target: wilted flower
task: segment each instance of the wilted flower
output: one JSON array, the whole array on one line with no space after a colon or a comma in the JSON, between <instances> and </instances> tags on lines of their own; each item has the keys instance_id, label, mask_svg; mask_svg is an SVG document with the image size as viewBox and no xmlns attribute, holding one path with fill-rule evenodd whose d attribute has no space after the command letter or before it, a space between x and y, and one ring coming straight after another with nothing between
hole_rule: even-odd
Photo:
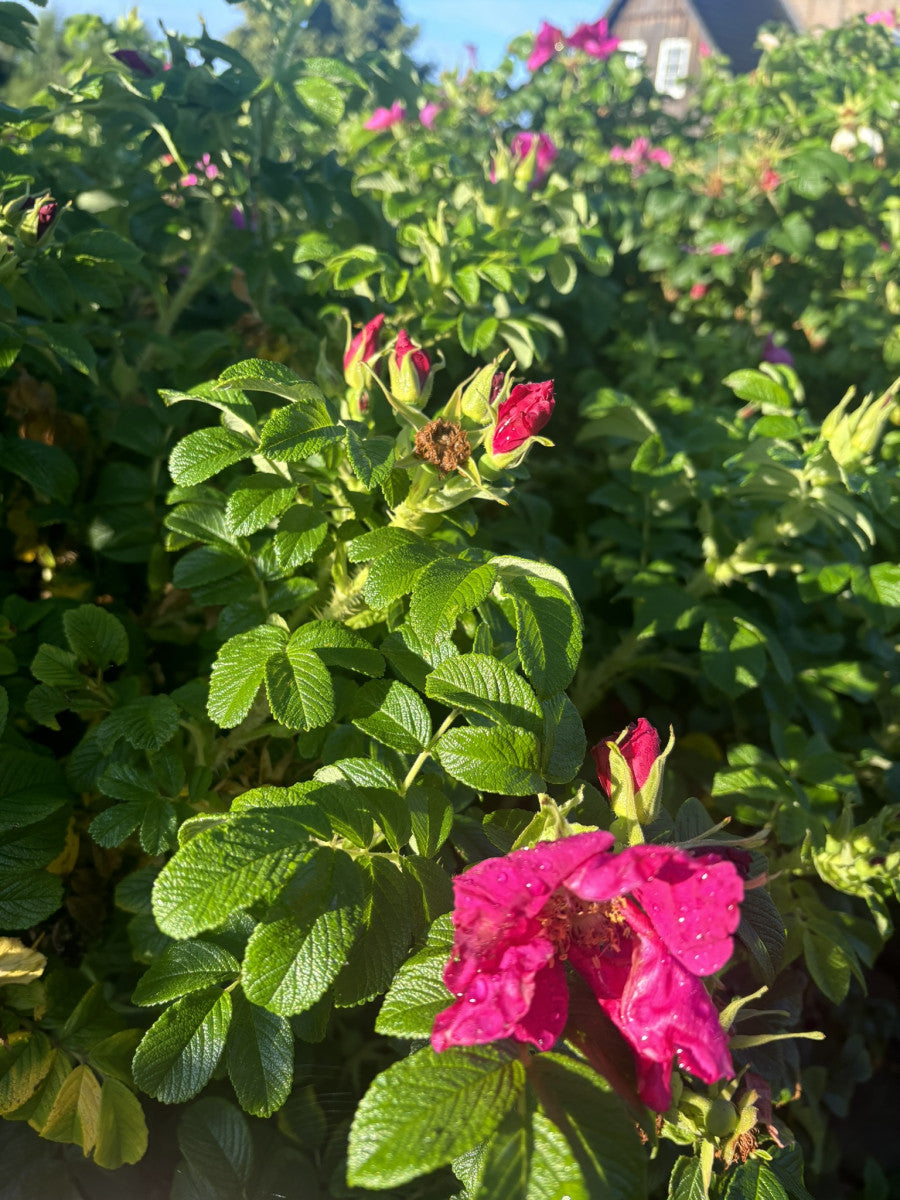
<instances>
[{"instance_id":1,"label":"wilted flower","mask_svg":"<svg viewBox=\"0 0 900 1200\"><path fill-rule=\"evenodd\" d=\"M491 444L491 452L495 455L511 453L519 448L546 425L552 414L555 404L552 379L541 383L518 384L512 390L508 398L500 406Z\"/></svg>"},{"instance_id":2,"label":"wilted flower","mask_svg":"<svg viewBox=\"0 0 900 1200\"><path fill-rule=\"evenodd\" d=\"M402 328L398 334L393 352L388 360L391 389L394 396L403 403L416 404L424 402L430 392L431 374L431 364L427 353L411 341L406 330Z\"/></svg>"},{"instance_id":3,"label":"wilted flower","mask_svg":"<svg viewBox=\"0 0 900 1200\"><path fill-rule=\"evenodd\" d=\"M530 182L531 187L540 186L558 155L558 150L549 135L543 133L521 132L514 136L511 143L512 157L519 162L524 162L534 149L534 172Z\"/></svg>"},{"instance_id":4,"label":"wilted flower","mask_svg":"<svg viewBox=\"0 0 900 1200\"><path fill-rule=\"evenodd\" d=\"M606 18L601 18L592 24L588 23L581 23L567 40L568 47L580 49L591 57L606 60L618 48L620 39L608 35L608 24Z\"/></svg>"},{"instance_id":5,"label":"wilted flower","mask_svg":"<svg viewBox=\"0 0 900 1200\"><path fill-rule=\"evenodd\" d=\"M527 69L532 72L536 71L565 47L566 42L561 30L545 21L543 21L534 42L531 54L527 61Z\"/></svg>"},{"instance_id":6,"label":"wilted flower","mask_svg":"<svg viewBox=\"0 0 900 1200\"><path fill-rule=\"evenodd\" d=\"M894 28L897 22L895 13L891 10L876 10L866 16L866 23L870 25L880 24L890 28Z\"/></svg>"},{"instance_id":7,"label":"wilted flower","mask_svg":"<svg viewBox=\"0 0 900 1200\"><path fill-rule=\"evenodd\" d=\"M651 1108L663 1112L670 1106L672 1063L709 1084L734 1073L725 1035L701 977L719 971L730 959L744 886L734 865L713 853L691 856L671 846L637 846L612 854L613 835L597 830L478 863L455 880L454 947L443 978L455 999L435 1020L431 1042L437 1052L453 1045L483 1044L507 1037L549 1050L563 1032L569 1009L566 963L588 983L600 1007L620 1031L633 1052L639 1097Z\"/></svg>"},{"instance_id":8,"label":"wilted flower","mask_svg":"<svg viewBox=\"0 0 900 1200\"><path fill-rule=\"evenodd\" d=\"M368 322L363 327L351 340L345 352L343 362L345 379L350 387L360 388L364 385L365 377L359 365L369 362L378 351L380 334L385 318L383 313L379 313Z\"/></svg>"},{"instance_id":9,"label":"wilted flower","mask_svg":"<svg viewBox=\"0 0 900 1200\"><path fill-rule=\"evenodd\" d=\"M436 118L442 107L438 102L430 102L425 104L419 113L419 120L422 125L430 130L433 126Z\"/></svg>"},{"instance_id":10,"label":"wilted flower","mask_svg":"<svg viewBox=\"0 0 900 1200\"><path fill-rule=\"evenodd\" d=\"M389 108L380 107L375 109L371 117L364 123L364 128L371 131L384 130L404 121L406 114L406 107L398 100Z\"/></svg>"},{"instance_id":11,"label":"wilted flower","mask_svg":"<svg viewBox=\"0 0 900 1200\"><path fill-rule=\"evenodd\" d=\"M773 334L768 333L761 356L761 361L768 362L774 364L781 364L794 367L794 360L792 354L784 347L780 346L775 342Z\"/></svg>"}]
</instances>

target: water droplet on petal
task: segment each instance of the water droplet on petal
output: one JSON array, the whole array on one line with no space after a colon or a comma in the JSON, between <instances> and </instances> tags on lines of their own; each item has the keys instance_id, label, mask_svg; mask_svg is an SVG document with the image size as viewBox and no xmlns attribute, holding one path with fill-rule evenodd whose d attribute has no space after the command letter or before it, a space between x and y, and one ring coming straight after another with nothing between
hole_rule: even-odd
<instances>
[{"instance_id":1,"label":"water droplet on petal","mask_svg":"<svg viewBox=\"0 0 900 1200\"><path fill-rule=\"evenodd\" d=\"M708 872L703 872L700 876L701 881L702 880L706 880L708 878L709 874Z\"/></svg>"},{"instance_id":2,"label":"water droplet on petal","mask_svg":"<svg viewBox=\"0 0 900 1200\"><path fill-rule=\"evenodd\" d=\"M684 915L677 918L678 923L684 923L685 919Z\"/></svg>"}]
</instances>

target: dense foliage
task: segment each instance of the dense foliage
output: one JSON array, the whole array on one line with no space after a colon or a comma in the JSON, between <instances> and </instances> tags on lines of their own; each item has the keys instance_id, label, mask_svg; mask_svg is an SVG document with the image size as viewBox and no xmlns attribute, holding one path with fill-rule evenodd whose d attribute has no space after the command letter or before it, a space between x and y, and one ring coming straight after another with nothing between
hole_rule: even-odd
<instances>
[{"instance_id":1,"label":"dense foliage","mask_svg":"<svg viewBox=\"0 0 900 1200\"><path fill-rule=\"evenodd\" d=\"M535 60L533 36L518 36L500 67L431 82L404 54L392 4L384 3L386 49L327 57L321 41L346 5L260 3L235 46L76 17L55 46L56 81L29 67L31 12L3 5L0 38L15 52L0 148L0 499L0 1148L0 1196L229 1198L295 1196L722 1198L887 1197L900 1183L900 1164L876 1123L846 1119L881 1088L898 1018L892 937L900 863L900 502L897 424L900 52L888 24L857 21L813 39L769 32L758 71L735 79L713 58L678 111L590 29ZM670 1010L631 1032L627 1008L645 980L691 994L677 1041ZM688 913L706 957L692 968L678 925ZM476 879L492 901L467 918ZM608 958L578 954L602 931Z\"/></svg>"}]
</instances>

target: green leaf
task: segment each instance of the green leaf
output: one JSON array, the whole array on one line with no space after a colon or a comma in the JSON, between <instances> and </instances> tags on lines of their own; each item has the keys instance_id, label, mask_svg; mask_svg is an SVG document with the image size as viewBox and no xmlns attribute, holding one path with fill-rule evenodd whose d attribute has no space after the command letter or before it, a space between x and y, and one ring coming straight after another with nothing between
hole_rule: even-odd
<instances>
[{"instance_id":1,"label":"green leaf","mask_svg":"<svg viewBox=\"0 0 900 1200\"><path fill-rule=\"evenodd\" d=\"M284 1017L308 1010L327 990L343 967L347 954L360 934L364 899L359 871L347 853L321 846L309 855L265 921L258 925L249 940L243 966L242 985L248 1000Z\"/></svg>"},{"instance_id":2,"label":"green leaf","mask_svg":"<svg viewBox=\"0 0 900 1200\"><path fill-rule=\"evenodd\" d=\"M56 716L69 708L69 698L58 688L40 684L29 691L25 701L25 710L34 721L55 730L59 730L60 726ZM8 699L5 700L5 708L0 716L0 734L2 730L8 708ZM0 696L0 709L4 703L3 698L6 694L3 688L3 696Z\"/></svg>"},{"instance_id":3,"label":"green leaf","mask_svg":"<svg viewBox=\"0 0 900 1200\"><path fill-rule=\"evenodd\" d=\"M450 706L477 712L501 723L515 725L539 735L543 733L544 721L541 706L529 684L504 663L488 655L473 653L450 658L436 667L426 679L426 694Z\"/></svg>"},{"instance_id":4,"label":"green leaf","mask_svg":"<svg viewBox=\"0 0 900 1200\"><path fill-rule=\"evenodd\" d=\"M106 1078L101 1088L98 1124L94 1156L95 1164L111 1171L123 1165L137 1163L146 1152L148 1141L148 1131L141 1104L128 1087L115 1078Z\"/></svg>"},{"instance_id":5,"label":"green leaf","mask_svg":"<svg viewBox=\"0 0 900 1200\"><path fill-rule=\"evenodd\" d=\"M80 1145L85 1154L89 1153L96 1141L99 1122L101 1091L100 1085L92 1071L86 1065L80 1065L71 1072L60 1087L50 1112L40 1132L42 1137L50 1141Z\"/></svg>"},{"instance_id":6,"label":"green leaf","mask_svg":"<svg viewBox=\"0 0 900 1200\"><path fill-rule=\"evenodd\" d=\"M428 1046L377 1076L357 1109L350 1136L348 1162L348 1181L352 1186L386 1188L401 1184L448 1163L491 1135L521 1093L526 1075L521 1060L493 1047L451 1048L438 1055Z\"/></svg>"},{"instance_id":7,"label":"green leaf","mask_svg":"<svg viewBox=\"0 0 900 1200\"><path fill-rule=\"evenodd\" d=\"M329 673L318 654L299 645L292 638L285 647L268 658L265 667L266 692L273 718L288 729L310 730L326 725L334 716L334 694Z\"/></svg>"},{"instance_id":8,"label":"green leaf","mask_svg":"<svg viewBox=\"0 0 900 1200\"><path fill-rule=\"evenodd\" d=\"M191 941L170 944L152 964L138 983L132 998L133 1003L143 1006L160 1004L220 983L227 978L239 974L240 966L236 958L226 950L210 942Z\"/></svg>"},{"instance_id":9,"label":"green leaf","mask_svg":"<svg viewBox=\"0 0 900 1200\"><path fill-rule=\"evenodd\" d=\"M265 359L249 359L226 368L219 377L216 390L226 392L233 389L271 393L297 403L326 405L325 398L320 388L313 382L303 379L284 364Z\"/></svg>"},{"instance_id":10,"label":"green leaf","mask_svg":"<svg viewBox=\"0 0 900 1200\"><path fill-rule=\"evenodd\" d=\"M541 772L544 778L552 783L567 783L575 777L583 765L587 749L587 742L581 718L573 703L564 693L540 701L544 716L544 726L541 744Z\"/></svg>"},{"instance_id":11,"label":"green leaf","mask_svg":"<svg viewBox=\"0 0 900 1200\"><path fill-rule=\"evenodd\" d=\"M236 1106L218 1097L205 1097L190 1106L184 1113L178 1128L178 1143L184 1158L183 1165L194 1190L183 1200L246 1200L253 1192L252 1186L256 1169L253 1142L248 1121ZM257 1200L275 1200L272 1196L259 1196Z\"/></svg>"},{"instance_id":12,"label":"green leaf","mask_svg":"<svg viewBox=\"0 0 900 1200\"><path fill-rule=\"evenodd\" d=\"M166 695L139 697L114 710L104 720L97 730L97 741L104 753L108 753L119 739L123 738L135 748L153 751L159 750L178 730L179 718L177 705Z\"/></svg>"},{"instance_id":13,"label":"green leaf","mask_svg":"<svg viewBox=\"0 0 900 1200\"><path fill-rule=\"evenodd\" d=\"M102 671L110 664L122 665L128 656L128 638L124 627L118 619L104 609L91 605L83 605L63 613L63 622L67 640L78 661Z\"/></svg>"},{"instance_id":14,"label":"green leaf","mask_svg":"<svg viewBox=\"0 0 900 1200\"><path fill-rule=\"evenodd\" d=\"M708 1194L703 1179L703 1168L700 1159L681 1156L676 1161L671 1174L669 1184L668 1200L708 1200Z\"/></svg>"},{"instance_id":15,"label":"green leaf","mask_svg":"<svg viewBox=\"0 0 900 1200\"><path fill-rule=\"evenodd\" d=\"M646 1157L637 1134L633 1115L597 1072L585 1062L555 1053L537 1055L531 1062L529 1075L544 1112L564 1136L584 1179L587 1196L615 1200L629 1200L647 1194Z\"/></svg>"},{"instance_id":16,"label":"green leaf","mask_svg":"<svg viewBox=\"0 0 900 1200\"><path fill-rule=\"evenodd\" d=\"M452 828L454 814L452 804L438 788L417 783L407 791L406 798L410 814L413 845L416 852L426 858L433 858L449 835Z\"/></svg>"},{"instance_id":17,"label":"green leaf","mask_svg":"<svg viewBox=\"0 0 900 1200\"><path fill-rule=\"evenodd\" d=\"M837 943L822 935L805 928L803 934L803 949L805 963L814 981L821 991L835 1004L840 1004L848 994L851 976L851 965L846 953Z\"/></svg>"},{"instance_id":18,"label":"green leaf","mask_svg":"<svg viewBox=\"0 0 900 1200\"><path fill-rule=\"evenodd\" d=\"M582 634L580 614L567 592L552 580L523 574L503 578L503 586L514 607L516 627L516 646L523 669L530 680L539 698L549 697L565 690L572 680L581 654Z\"/></svg>"},{"instance_id":19,"label":"green leaf","mask_svg":"<svg viewBox=\"0 0 900 1200\"><path fill-rule=\"evenodd\" d=\"M357 478L370 490L377 486L390 474L395 459L395 441L389 437L375 436L361 438L351 429L347 429L347 451L351 467Z\"/></svg>"},{"instance_id":20,"label":"green leaf","mask_svg":"<svg viewBox=\"0 0 900 1200\"><path fill-rule=\"evenodd\" d=\"M789 409L793 406L791 396L783 386L773 380L767 375L755 369L745 368L730 373L723 381L724 385L732 389L738 398L746 402L761 405L769 405L781 409Z\"/></svg>"},{"instance_id":21,"label":"green leaf","mask_svg":"<svg viewBox=\"0 0 900 1200\"><path fill-rule=\"evenodd\" d=\"M366 602L375 610L382 610L411 590L417 577L424 567L442 557L441 552L423 541L416 540L378 557L370 566L363 591Z\"/></svg>"},{"instance_id":22,"label":"green leaf","mask_svg":"<svg viewBox=\"0 0 900 1200\"><path fill-rule=\"evenodd\" d=\"M344 100L341 91L332 83L322 77L303 77L295 81L294 88L297 96L312 113L327 125L336 125L344 116Z\"/></svg>"},{"instance_id":23,"label":"green leaf","mask_svg":"<svg viewBox=\"0 0 900 1200\"><path fill-rule=\"evenodd\" d=\"M20 871L4 871L0 877L0 928L8 930L26 929L46 919L60 907L63 899L62 883L59 878L41 870L24 870Z\"/></svg>"},{"instance_id":24,"label":"green leaf","mask_svg":"<svg viewBox=\"0 0 900 1200\"><path fill-rule=\"evenodd\" d=\"M754 1157L733 1166L726 1177L726 1184L723 1195L723 1200L789 1200L788 1194L778 1178L764 1161Z\"/></svg>"},{"instance_id":25,"label":"green leaf","mask_svg":"<svg viewBox=\"0 0 900 1200\"><path fill-rule=\"evenodd\" d=\"M278 530L271 539L279 567L283 570L293 570L312 559L328 534L328 524L326 518L316 509L296 505L288 511L279 524Z\"/></svg>"},{"instance_id":26,"label":"green leaf","mask_svg":"<svg viewBox=\"0 0 900 1200\"><path fill-rule=\"evenodd\" d=\"M164 1011L143 1037L136 1050L133 1065L135 1084L148 1094L164 1103L182 1103L197 1094L209 1082L221 1056L231 1016L231 996L215 986L184 997Z\"/></svg>"},{"instance_id":27,"label":"green leaf","mask_svg":"<svg viewBox=\"0 0 900 1200\"><path fill-rule=\"evenodd\" d=\"M37 823L63 806L71 797L59 764L52 758L5 746L0 757L0 833Z\"/></svg>"},{"instance_id":28,"label":"green leaf","mask_svg":"<svg viewBox=\"0 0 900 1200\"><path fill-rule=\"evenodd\" d=\"M403 753L417 754L425 748L431 739L432 729L430 715L420 696L408 686L398 681L378 680L365 685L356 695L352 724L376 740Z\"/></svg>"},{"instance_id":29,"label":"green leaf","mask_svg":"<svg viewBox=\"0 0 900 1200\"><path fill-rule=\"evenodd\" d=\"M32 673L41 683L67 691L78 690L86 684L86 678L78 668L75 654L51 644L42 644L35 655L30 668Z\"/></svg>"},{"instance_id":30,"label":"green leaf","mask_svg":"<svg viewBox=\"0 0 900 1200\"><path fill-rule=\"evenodd\" d=\"M386 526L365 533L348 542L346 546L347 558L352 562L361 562L379 559L392 552L412 544L426 545L420 537L408 530L393 526Z\"/></svg>"},{"instance_id":31,"label":"green leaf","mask_svg":"<svg viewBox=\"0 0 900 1200\"><path fill-rule=\"evenodd\" d=\"M282 1107L290 1094L293 1080L294 1040L289 1023L285 1018L251 1003L239 991L234 994L234 1010L226 1045L226 1061L228 1074L242 1108L256 1117L267 1117Z\"/></svg>"},{"instance_id":32,"label":"green leaf","mask_svg":"<svg viewBox=\"0 0 900 1200\"><path fill-rule=\"evenodd\" d=\"M382 643L381 649L396 670L410 683L420 691L426 690L428 676L433 669L449 658L458 656L459 651L451 639L442 639L436 642L428 642L418 636L409 624L403 624L393 631Z\"/></svg>"},{"instance_id":33,"label":"green leaf","mask_svg":"<svg viewBox=\"0 0 900 1200\"><path fill-rule=\"evenodd\" d=\"M228 467L251 456L258 449L250 439L230 429L221 427L210 427L190 433L173 448L169 461L169 471L175 483L182 486L189 486L201 483Z\"/></svg>"},{"instance_id":34,"label":"green leaf","mask_svg":"<svg viewBox=\"0 0 900 1200\"><path fill-rule=\"evenodd\" d=\"M52 500L65 504L70 503L79 479L79 473L71 458L59 447L24 438L0 437L0 466L28 483L36 492L45 494Z\"/></svg>"},{"instance_id":35,"label":"green leaf","mask_svg":"<svg viewBox=\"0 0 900 1200\"><path fill-rule=\"evenodd\" d=\"M30 1101L50 1072L53 1065L55 1052L48 1038L40 1031L32 1032L19 1031L8 1035L5 1041L0 1041L0 1115L7 1116Z\"/></svg>"},{"instance_id":36,"label":"green leaf","mask_svg":"<svg viewBox=\"0 0 900 1200\"><path fill-rule=\"evenodd\" d=\"M473 609L485 599L490 592L496 579L496 570L490 565L478 565L450 558L441 558L429 565L416 580L410 605L409 618L414 631L425 641L433 641L450 635L459 616Z\"/></svg>"},{"instance_id":37,"label":"green leaf","mask_svg":"<svg viewBox=\"0 0 900 1200\"><path fill-rule=\"evenodd\" d=\"M454 778L478 790L505 795L530 795L544 791L544 780L539 771L540 758L537 738L533 734L513 728L462 728L448 730L437 743L436 753L442 767Z\"/></svg>"},{"instance_id":38,"label":"green leaf","mask_svg":"<svg viewBox=\"0 0 900 1200\"><path fill-rule=\"evenodd\" d=\"M384 657L362 634L345 626L335 620L320 619L299 627L291 636L291 646L314 650L327 666L347 669L367 675L378 677L383 675L385 667Z\"/></svg>"},{"instance_id":39,"label":"green leaf","mask_svg":"<svg viewBox=\"0 0 900 1200\"><path fill-rule=\"evenodd\" d=\"M290 462L303 460L318 452L326 445L344 437L346 431L343 426L334 423L323 399L317 399L274 411L262 429L260 441L260 452L270 460Z\"/></svg>"},{"instance_id":40,"label":"green leaf","mask_svg":"<svg viewBox=\"0 0 900 1200\"><path fill-rule=\"evenodd\" d=\"M287 511L295 501L297 487L278 475L263 473L245 479L231 493L226 504L225 517L228 529L235 537L247 537L268 525Z\"/></svg>"},{"instance_id":41,"label":"green leaf","mask_svg":"<svg viewBox=\"0 0 900 1200\"><path fill-rule=\"evenodd\" d=\"M315 810L308 806L298 806L288 809L254 810L199 832L178 850L158 875L153 891L154 915L161 931L181 940L224 924L233 912L247 908L260 899L273 899L306 855L309 830L327 838L331 830L320 816L317 829Z\"/></svg>"},{"instance_id":42,"label":"green leaf","mask_svg":"<svg viewBox=\"0 0 900 1200\"><path fill-rule=\"evenodd\" d=\"M425 948L406 961L396 974L386 994L375 1025L376 1032L384 1035L413 1039L430 1037L435 1017L453 1002L453 996L443 982L443 972L451 956L454 936L452 919L448 915L440 918L432 925Z\"/></svg>"},{"instance_id":43,"label":"green leaf","mask_svg":"<svg viewBox=\"0 0 900 1200\"><path fill-rule=\"evenodd\" d=\"M711 683L732 700L749 688L757 686L766 673L767 659L764 635L750 623L738 619L724 618L725 623L712 616L703 625L700 641L702 671Z\"/></svg>"},{"instance_id":44,"label":"green leaf","mask_svg":"<svg viewBox=\"0 0 900 1200\"><path fill-rule=\"evenodd\" d=\"M279 626L263 625L231 638L219 650L211 675L208 708L209 716L221 727L230 728L239 724L247 714L265 677L267 661L287 644L288 632Z\"/></svg>"},{"instance_id":45,"label":"green leaf","mask_svg":"<svg viewBox=\"0 0 900 1200\"><path fill-rule=\"evenodd\" d=\"M412 888L417 886L396 864L379 856L358 859L368 891L363 917L364 927L335 983L335 1004L347 1006L363 1003L384 992L390 984L398 967L408 955L413 932L412 909Z\"/></svg>"}]
</instances>

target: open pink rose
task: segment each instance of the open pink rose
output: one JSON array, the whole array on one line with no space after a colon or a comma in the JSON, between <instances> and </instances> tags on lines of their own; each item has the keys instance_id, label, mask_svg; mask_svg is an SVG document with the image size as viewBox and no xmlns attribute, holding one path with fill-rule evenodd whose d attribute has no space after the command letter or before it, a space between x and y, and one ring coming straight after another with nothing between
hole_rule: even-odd
<instances>
[{"instance_id":1,"label":"open pink rose","mask_svg":"<svg viewBox=\"0 0 900 1200\"><path fill-rule=\"evenodd\" d=\"M632 176L636 178L645 173L649 163L656 163L668 170L672 166L673 158L669 151L661 147L652 147L648 139L642 135L633 140L630 146L626 147L615 145L610 149L610 161L619 161L629 163L632 167Z\"/></svg>"},{"instance_id":2,"label":"open pink rose","mask_svg":"<svg viewBox=\"0 0 900 1200\"><path fill-rule=\"evenodd\" d=\"M760 175L759 185L761 190L767 193L775 190L781 184L781 176L773 168L766 168Z\"/></svg>"},{"instance_id":3,"label":"open pink rose","mask_svg":"<svg viewBox=\"0 0 900 1200\"><path fill-rule=\"evenodd\" d=\"M534 72L540 68L565 46L565 39L561 30L545 21L543 21L534 42L531 54L526 63L528 71Z\"/></svg>"},{"instance_id":4,"label":"open pink rose","mask_svg":"<svg viewBox=\"0 0 900 1200\"><path fill-rule=\"evenodd\" d=\"M632 774L635 791L640 790L648 777L654 764L660 753L660 740L657 731L645 718L641 717L627 728L624 739L619 742L621 735L614 735L600 741L590 750L595 762L599 783L608 796L611 792L612 782L610 768L610 743L616 743Z\"/></svg>"},{"instance_id":5,"label":"open pink rose","mask_svg":"<svg viewBox=\"0 0 900 1200\"><path fill-rule=\"evenodd\" d=\"M372 115L364 124L365 130L376 131L387 129L404 121L406 114L405 106L399 100L394 102L390 108L379 107L375 109Z\"/></svg>"},{"instance_id":6,"label":"open pink rose","mask_svg":"<svg viewBox=\"0 0 900 1200\"><path fill-rule=\"evenodd\" d=\"M514 451L545 426L551 417L555 404L552 379L540 383L518 384L512 390L508 398L500 405L497 422L492 439L491 452L496 455Z\"/></svg>"},{"instance_id":7,"label":"open pink rose","mask_svg":"<svg viewBox=\"0 0 900 1200\"><path fill-rule=\"evenodd\" d=\"M610 57L619 46L620 39L608 35L608 23L605 17L600 19L593 23L581 23L567 40L568 47L580 49L591 57L604 60Z\"/></svg>"},{"instance_id":8,"label":"open pink rose","mask_svg":"<svg viewBox=\"0 0 900 1200\"><path fill-rule=\"evenodd\" d=\"M613 835L597 830L478 863L454 881L454 946L442 978L455 999L435 1020L431 1040L435 1051L509 1038L549 1050L565 1029L569 1006L567 964L586 981L602 1009L624 1037L633 1054L639 1097L657 1112L670 1107L672 1063L708 1084L734 1074L726 1037L701 978L722 969L731 957L744 885L734 865L714 853L689 855L671 846L641 845L612 854Z\"/></svg>"},{"instance_id":9,"label":"open pink rose","mask_svg":"<svg viewBox=\"0 0 900 1200\"><path fill-rule=\"evenodd\" d=\"M890 10L876 10L866 16L866 23L872 25L878 24L883 25L888 28L894 28L896 24L896 16L894 11Z\"/></svg>"},{"instance_id":10,"label":"open pink rose","mask_svg":"<svg viewBox=\"0 0 900 1200\"><path fill-rule=\"evenodd\" d=\"M731 249L726 243L718 242L709 246L705 252L713 256L726 256L731 254Z\"/></svg>"},{"instance_id":11,"label":"open pink rose","mask_svg":"<svg viewBox=\"0 0 900 1200\"><path fill-rule=\"evenodd\" d=\"M432 129L436 118L443 106L436 102L430 102L425 104L419 113L419 121L425 128Z\"/></svg>"}]
</instances>

